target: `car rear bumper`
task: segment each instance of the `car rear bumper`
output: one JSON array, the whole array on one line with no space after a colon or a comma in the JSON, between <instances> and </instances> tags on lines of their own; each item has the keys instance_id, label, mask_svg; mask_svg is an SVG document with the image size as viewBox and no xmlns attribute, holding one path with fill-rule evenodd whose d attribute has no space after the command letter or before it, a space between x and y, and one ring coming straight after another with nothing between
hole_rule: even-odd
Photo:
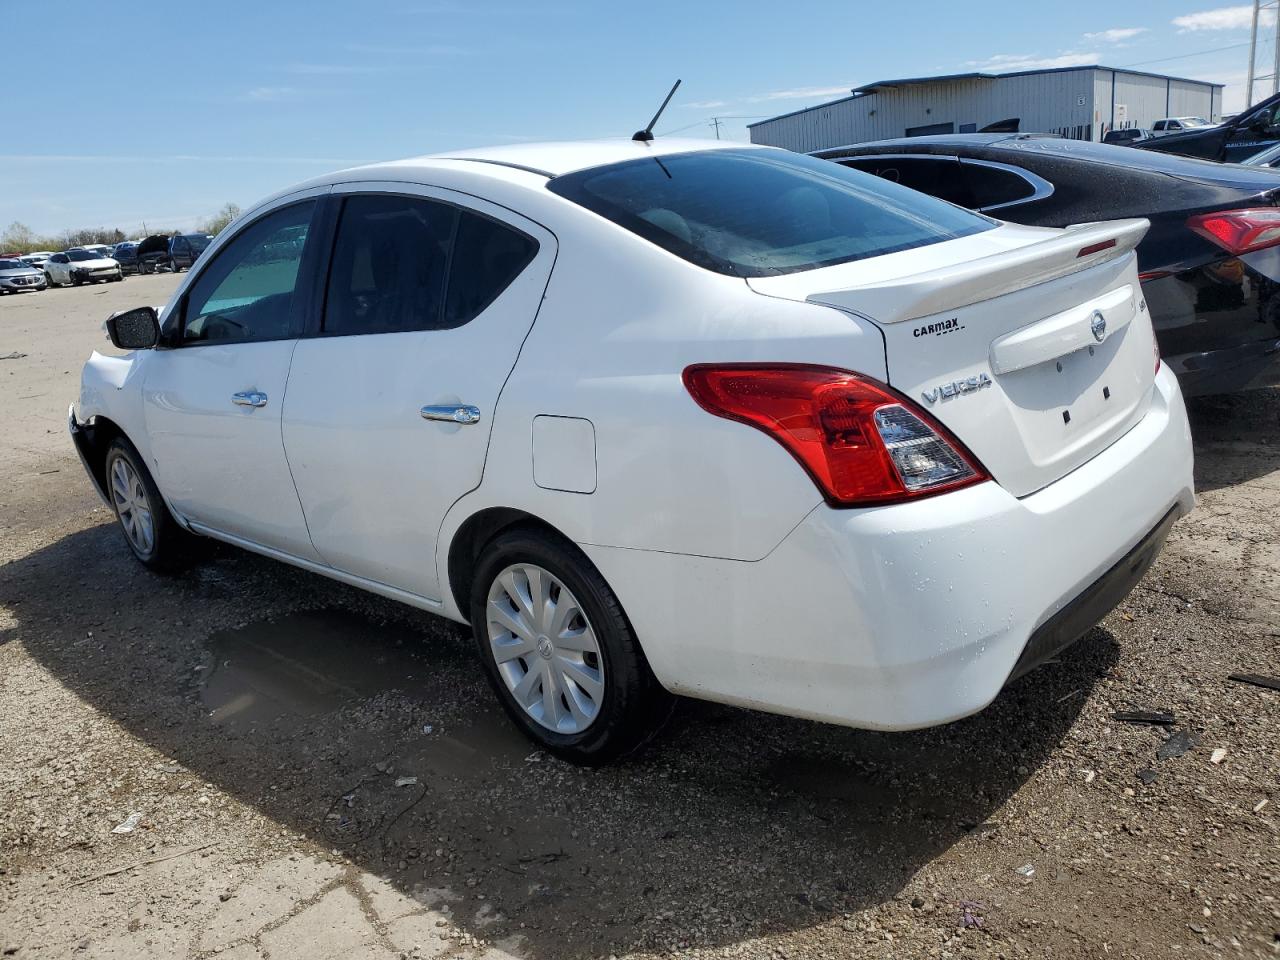
<instances>
[{"instance_id":1,"label":"car rear bumper","mask_svg":"<svg viewBox=\"0 0 1280 960\"><path fill-rule=\"evenodd\" d=\"M1080 635L1124 597L1154 558L1170 524L1194 506L1190 433L1176 377L1162 368L1148 416L1109 448L1054 484L1019 500L992 482L914 503L864 510L815 509L764 560L749 562L582 545L619 595L658 679L673 692L823 721L887 730L909 729L957 720L986 706L1011 678Z\"/></svg>"},{"instance_id":2,"label":"car rear bumper","mask_svg":"<svg viewBox=\"0 0 1280 960\"><path fill-rule=\"evenodd\" d=\"M1163 358L1179 378L1186 396L1199 396L1230 393L1280 385L1280 337L1248 343L1207 352L1187 354Z\"/></svg>"}]
</instances>

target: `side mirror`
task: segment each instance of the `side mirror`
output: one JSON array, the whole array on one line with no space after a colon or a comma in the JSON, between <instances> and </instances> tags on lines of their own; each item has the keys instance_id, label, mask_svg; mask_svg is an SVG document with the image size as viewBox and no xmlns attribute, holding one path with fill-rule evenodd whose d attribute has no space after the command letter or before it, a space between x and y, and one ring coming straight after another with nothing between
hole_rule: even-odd
<instances>
[{"instance_id":1,"label":"side mirror","mask_svg":"<svg viewBox=\"0 0 1280 960\"><path fill-rule=\"evenodd\" d=\"M160 330L157 312L151 305L113 313L105 322L106 332L113 345L120 349L129 350L152 349L159 342Z\"/></svg>"}]
</instances>

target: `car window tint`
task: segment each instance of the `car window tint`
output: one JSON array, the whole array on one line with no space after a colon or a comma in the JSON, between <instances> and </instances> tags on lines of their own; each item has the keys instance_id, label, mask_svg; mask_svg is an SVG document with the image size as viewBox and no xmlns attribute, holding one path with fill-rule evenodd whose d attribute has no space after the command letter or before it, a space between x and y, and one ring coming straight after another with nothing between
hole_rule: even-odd
<instances>
[{"instance_id":1,"label":"car window tint","mask_svg":"<svg viewBox=\"0 0 1280 960\"><path fill-rule=\"evenodd\" d=\"M1014 171L975 163L963 163L964 172L975 207L981 209L1000 204L1012 203L1029 198L1034 194L1035 188L1028 180Z\"/></svg>"},{"instance_id":2,"label":"car window tint","mask_svg":"<svg viewBox=\"0 0 1280 960\"><path fill-rule=\"evenodd\" d=\"M648 157L561 175L549 181L547 188L679 257L704 268L735 277L759 277L803 271L924 246L993 229L994 222L934 198L829 161L772 149L718 149Z\"/></svg>"},{"instance_id":3,"label":"car window tint","mask_svg":"<svg viewBox=\"0 0 1280 960\"><path fill-rule=\"evenodd\" d=\"M252 223L235 237L197 278L187 296L182 335L183 342L215 342L281 339L292 333L291 317L296 283L315 203L308 201L278 210Z\"/></svg>"},{"instance_id":4,"label":"car window tint","mask_svg":"<svg viewBox=\"0 0 1280 960\"><path fill-rule=\"evenodd\" d=\"M533 239L501 223L479 215L463 212L458 227L451 265L443 326L449 328L463 325L482 313L510 284L535 256L538 246Z\"/></svg>"},{"instance_id":5,"label":"car window tint","mask_svg":"<svg viewBox=\"0 0 1280 960\"><path fill-rule=\"evenodd\" d=\"M458 217L458 208L437 201L390 195L361 195L348 198L343 204L330 271L323 328L329 334L362 334L434 329L440 326L449 253Z\"/></svg>"},{"instance_id":6,"label":"car window tint","mask_svg":"<svg viewBox=\"0 0 1280 960\"><path fill-rule=\"evenodd\" d=\"M843 164L964 207L976 206L970 194L958 160L950 157L857 157L839 161Z\"/></svg>"}]
</instances>

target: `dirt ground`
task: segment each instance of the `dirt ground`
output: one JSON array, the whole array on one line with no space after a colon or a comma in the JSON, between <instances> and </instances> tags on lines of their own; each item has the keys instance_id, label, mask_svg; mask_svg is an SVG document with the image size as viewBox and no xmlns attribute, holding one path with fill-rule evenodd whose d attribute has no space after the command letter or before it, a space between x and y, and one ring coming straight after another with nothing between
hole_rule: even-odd
<instances>
[{"instance_id":1,"label":"dirt ground","mask_svg":"<svg viewBox=\"0 0 1280 960\"><path fill-rule=\"evenodd\" d=\"M872 734L688 702L663 736L642 755L608 770L579 770L536 751L501 718L462 633L445 622L280 564L217 546L185 574L163 579L136 565L81 469L64 429L83 358L103 342L99 323L113 309L166 299L175 279L165 275L0 299L0 403L7 427L0 473L0 952L20 958L151 958L578 957L1268 957L1280 954L1280 693L1227 681L1232 672L1280 675L1280 393L1254 393L1193 404L1200 508L1178 524L1154 571L1119 609L1060 659L1009 688L986 712L942 729L909 734ZM1117 709L1171 710L1172 729L1115 722ZM1185 755L1160 757L1179 730L1195 736Z\"/></svg>"}]
</instances>

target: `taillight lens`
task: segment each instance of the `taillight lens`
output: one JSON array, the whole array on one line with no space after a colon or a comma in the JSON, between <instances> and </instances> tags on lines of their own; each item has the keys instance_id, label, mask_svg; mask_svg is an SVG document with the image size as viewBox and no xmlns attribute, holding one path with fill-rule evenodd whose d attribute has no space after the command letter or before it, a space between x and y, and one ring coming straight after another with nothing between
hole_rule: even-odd
<instances>
[{"instance_id":1,"label":"taillight lens","mask_svg":"<svg viewBox=\"0 0 1280 960\"><path fill-rule=\"evenodd\" d=\"M1280 244L1280 208L1251 208L1249 209L1227 210L1193 216L1187 220L1187 227L1234 255L1240 255Z\"/></svg>"},{"instance_id":2,"label":"taillight lens","mask_svg":"<svg viewBox=\"0 0 1280 960\"><path fill-rule=\"evenodd\" d=\"M709 413L756 427L782 444L810 474L829 503L838 506L870 506L906 501L964 487L990 478L980 464L945 428L913 403L872 379L843 370L818 366L778 364L690 365L682 376L692 398Z\"/></svg>"}]
</instances>

